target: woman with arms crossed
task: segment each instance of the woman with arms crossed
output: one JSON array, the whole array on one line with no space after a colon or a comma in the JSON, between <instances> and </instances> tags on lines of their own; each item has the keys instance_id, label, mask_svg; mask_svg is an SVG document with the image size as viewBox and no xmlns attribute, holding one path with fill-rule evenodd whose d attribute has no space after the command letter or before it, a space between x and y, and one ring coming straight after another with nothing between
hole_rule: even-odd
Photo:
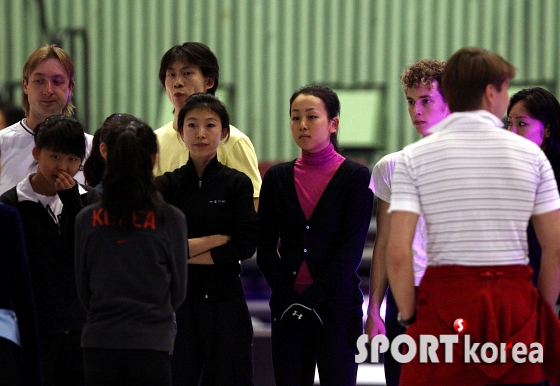
<instances>
[{"instance_id":1,"label":"woman with arms crossed","mask_svg":"<svg viewBox=\"0 0 560 386\"><path fill-rule=\"evenodd\" d=\"M198 385L201 378L204 385L253 385L252 326L239 275L241 271L240 261L251 258L255 252L257 240L257 218L253 203L253 187L250 179L245 174L221 164L217 158L217 150L220 142L227 139L229 131L229 117L226 109L216 97L207 93L192 94L186 101L178 116L179 132L189 152L189 159L186 165L157 177L156 182L164 199L185 213L189 229L189 273L187 299L177 312L177 333L172 361L173 385Z\"/></svg>"}]
</instances>

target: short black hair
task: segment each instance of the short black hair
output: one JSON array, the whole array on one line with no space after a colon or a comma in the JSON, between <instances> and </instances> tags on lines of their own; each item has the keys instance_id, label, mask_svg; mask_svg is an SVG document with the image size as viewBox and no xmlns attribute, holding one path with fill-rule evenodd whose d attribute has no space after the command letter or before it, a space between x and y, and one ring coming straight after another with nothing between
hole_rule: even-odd
<instances>
[{"instance_id":1,"label":"short black hair","mask_svg":"<svg viewBox=\"0 0 560 386\"><path fill-rule=\"evenodd\" d=\"M199 108L211 110L219 116L222 125L222 129L227 131L227 135L226 140L229 139L230 130L229 123L229 115L227 109L219 99L213 95L206 93L195 93L188 98L178 114L178 130L180 135L183 136L183 128L185 117L188 112Z\"/></svg>"},{"instance_id":2,"label":"short black hair","mask_svg":"<svg viewBox=\"0 0 560 386\"><path fill-rule=\"evenodd\" d=\"M35 146L39 149L48 149L52 151L68 154L72 154L77 156L83 161L86 153L86 139L83 125L75 118L63 115L53 115L37 126L34 133Z\"/></svg>"},{"instance_id":3,"label":"short black hair","mask_svg":"<svg viewBox=\"0 0 560 386\"><path fill-rule=\"evenodd\" d=\"M217 58L207 45L196 42L187 42L181 45L177 45L169 49L163 56L161 60L159 74L159 79L162 85L165 87L166 72L171 65L177 61L182 61L199 67L204 77L214 79L214 86L206 91L214 96L219 84L219 66Z\"/></svg>"},{"instance_id":4,"label":"short black hair","mask_svg":"<svg viewBox=\"0 0 560 386\"><path fill-rule=\"evenodd\" d=\"M25 114L24 110L20 107L16 106L11 103L0 100L0 113L4 115L7 126L10 126L20 121L25 118Z\"/></svg>"}]
</instances>

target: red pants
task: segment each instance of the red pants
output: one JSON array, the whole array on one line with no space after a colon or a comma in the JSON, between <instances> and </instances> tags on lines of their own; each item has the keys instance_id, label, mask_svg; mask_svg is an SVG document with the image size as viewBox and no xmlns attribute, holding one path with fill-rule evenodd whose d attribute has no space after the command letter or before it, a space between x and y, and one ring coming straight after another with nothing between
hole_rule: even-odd
<instances>
[{"instance_id":1,"label":"red pants","mask_svg":"<svg viewBox=\"0 0 560 386\"><path fill-rule=\"evenodd\" d=\"M531 281L532 269L527 266L514 265L510 266L474 267L448 265L428 268L419 288L418 297L417 321L407 329L407 334L413 338L420 349L419 336L425 334L437 337L441 335L457 335L452 323L459 317L466 322L466 328L453 346L453 363L444 363L444 345L440 343L436 353L440 363L420 363L418 353L411 362L403 365L400 384L405 386L430 384L453 385L478 385L508 383L534 383L547 379L560 382L560 322L553 311L536 290ZM492 343L499 349L501 343L524 343L530 353L532 342L541 342L543 349L543 363L517 363L512 359L511 349L505 350L505 363L500 363L500 354L493 363L485 363L482 359L480 347L485 343ZM481 343L476 353L481 363L476 363L472 355L467 353L470 363L465 363L465 335L470 337L470 348L475 343Z\"/></svg>"}]
</instances>

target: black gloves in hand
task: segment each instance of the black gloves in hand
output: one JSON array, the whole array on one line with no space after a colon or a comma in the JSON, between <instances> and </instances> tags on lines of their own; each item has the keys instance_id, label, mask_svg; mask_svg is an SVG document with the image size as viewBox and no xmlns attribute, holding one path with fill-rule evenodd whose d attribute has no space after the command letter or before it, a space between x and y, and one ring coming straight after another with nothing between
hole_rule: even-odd
<instances>
[{"instance_id":1,"label":"black gloves in hand","mask_svg":"<svg viewBox=\"0 0 560 386\"><path fill-rule=\"evenodd\" d=\"M307 325L321 327L323 324L322 320L315 310L300 303L292 303L282 314L280 320L284 325L299 326Z\"/></svg>"}]
</instances>

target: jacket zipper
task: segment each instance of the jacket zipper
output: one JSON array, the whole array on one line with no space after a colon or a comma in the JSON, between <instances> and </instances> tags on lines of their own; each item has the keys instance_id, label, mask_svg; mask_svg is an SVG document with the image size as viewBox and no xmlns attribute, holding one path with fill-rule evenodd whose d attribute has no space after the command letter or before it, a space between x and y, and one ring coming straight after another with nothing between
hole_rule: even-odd
<instances>
[{"instance_id":1,"label":"jacket zipper","mask_svg":"<svg viewBox=\"0 0 560 386\"><path fill-rule=\"evenodd\" d=\"M208 299L209 296L208 295L207 280L206 283L206 290L205 299ZM202 180L200 179L198 184L199 186L199 190L201 190L202 186ZM203 201L202 196L202 192L201 195L201 201ZM200 203L203 204L203 202Z\"/></svg>"}]
</instances>

